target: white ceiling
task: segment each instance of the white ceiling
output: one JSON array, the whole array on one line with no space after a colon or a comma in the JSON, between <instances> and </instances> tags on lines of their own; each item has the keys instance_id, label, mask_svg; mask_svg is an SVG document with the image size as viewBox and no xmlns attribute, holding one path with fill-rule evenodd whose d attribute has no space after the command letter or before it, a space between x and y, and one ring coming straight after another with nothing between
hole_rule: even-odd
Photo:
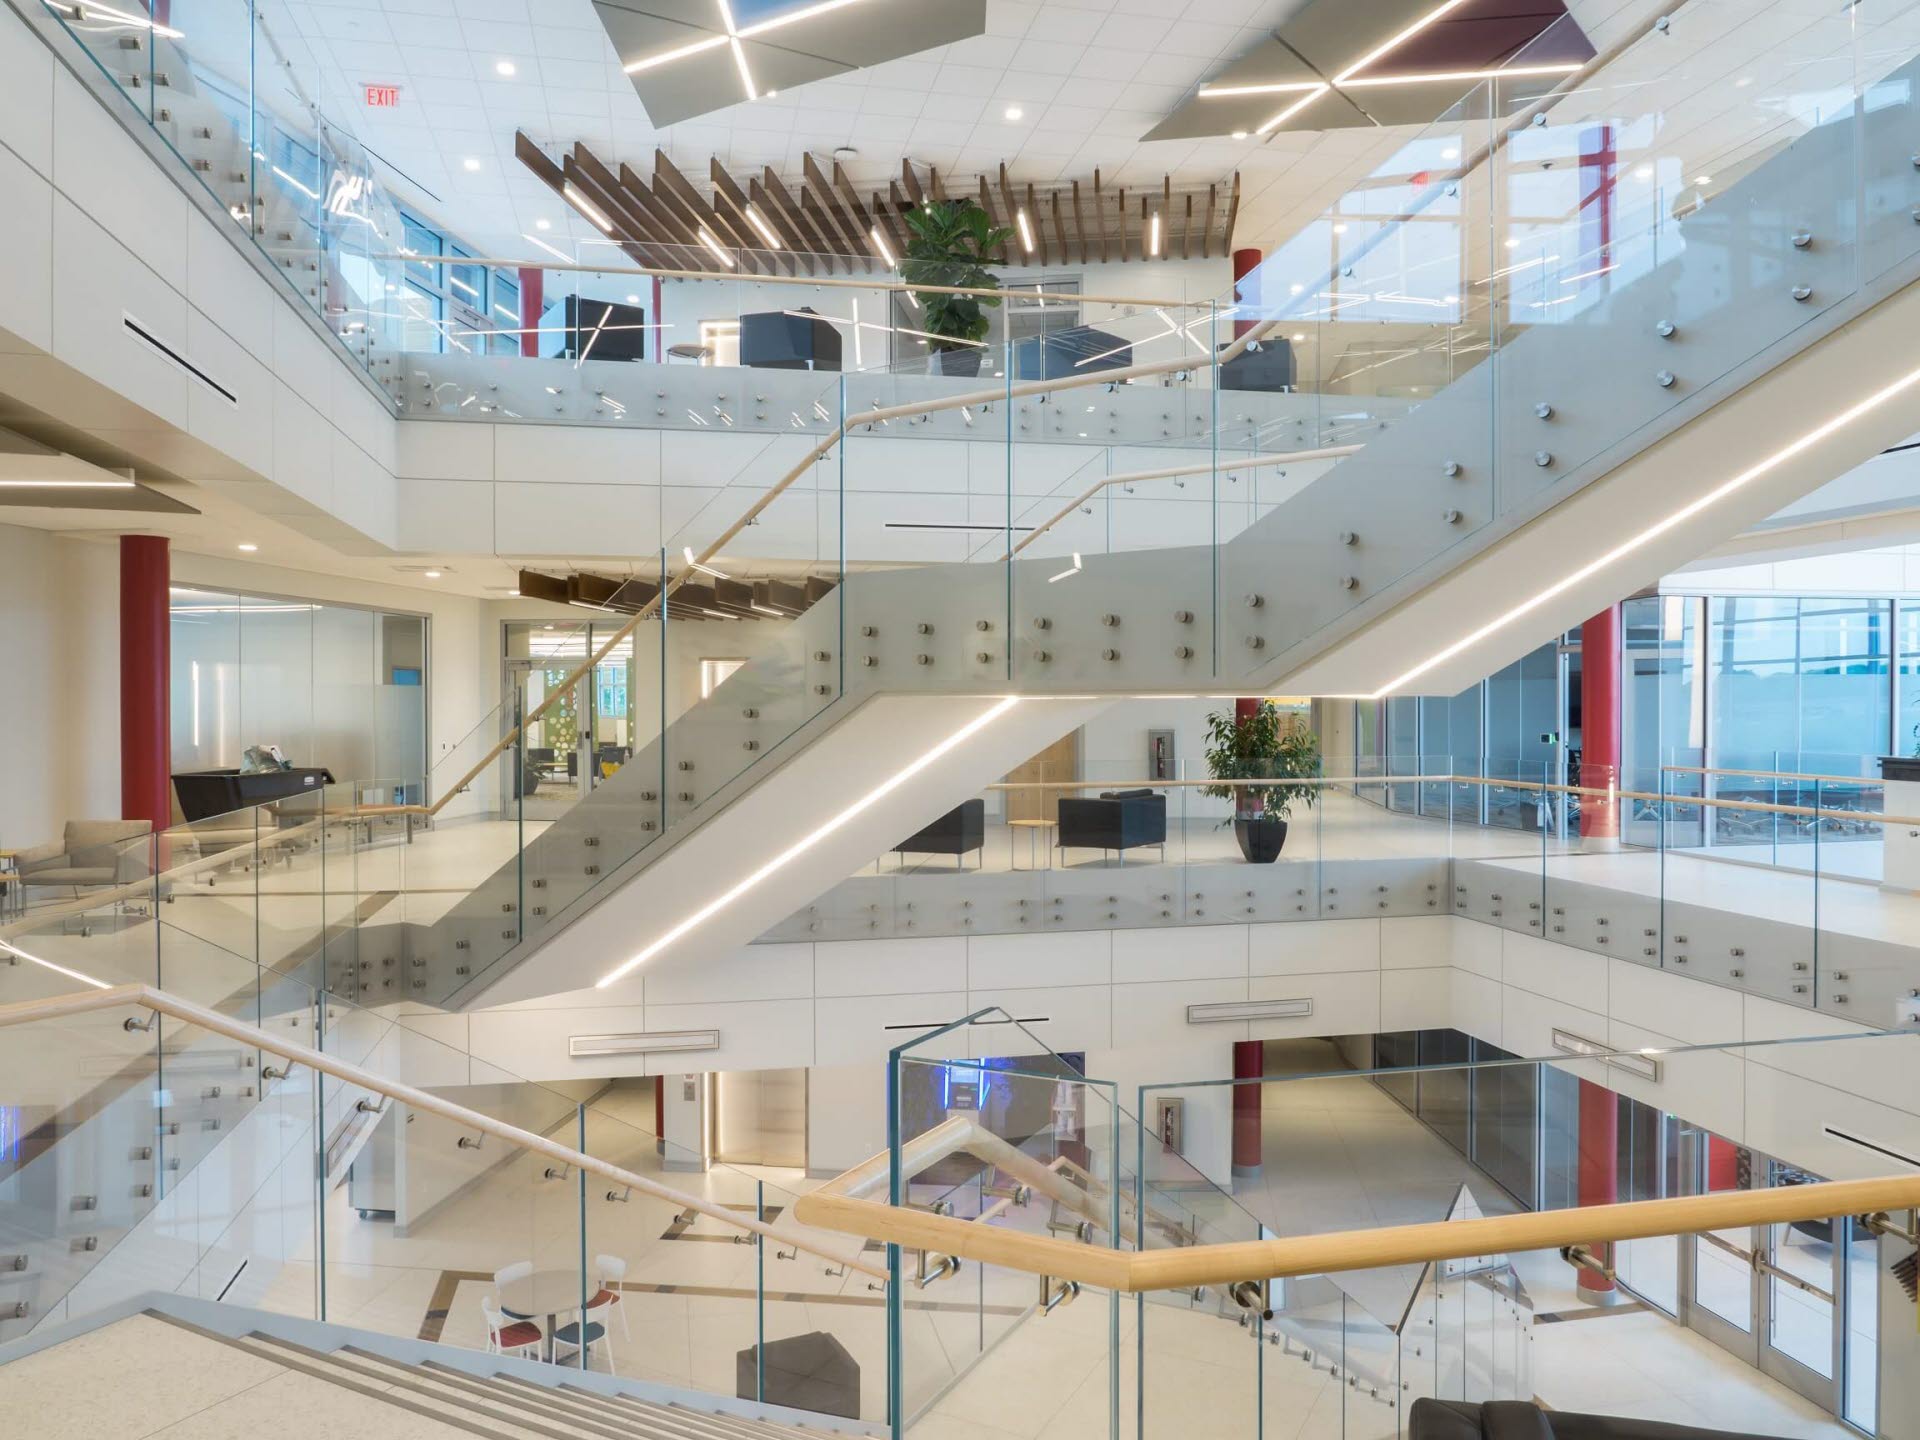
<instances>
[{"instance_id":1,"label":"white ceiling","mask_svg":"<svg viewBox=\"0 0 1920 1440\"><path fill-rule=\"evenodd\" d=\"M649 174L656 146L705 189L710 156L737 172L768 165L797 180L805 151L824 158L843 145L860 152L842 160L856 183L872 188L898 176L902 156L971 178L1006 162L1014 179L1038 184L1101 173L1115 182L1227 180L1236 169L1243 173L1242 236L1260 236L1262 223L1293 207L1273 187L1291 172L1314 186L1355 173L1399 142L1377 131L1275 136L1270 143L1223 139L1140 142L1200 81L1260 42L1291 7L1286 0L988 0L987 34L759 100L735 105L664 130L654 130L588 0L279 0L268 21L299 72L321 75L324 112L420 184L424 207L475 246L506 256L534 253L523 236L538 233L551 243L590 239L589 228L511 158L516 128L553 147L580 142ZM399 84L397 108L368 110L362 94L366 83ZM496 72L503 59L516 69L510 78Z\"/></svg>"}]
</instances>

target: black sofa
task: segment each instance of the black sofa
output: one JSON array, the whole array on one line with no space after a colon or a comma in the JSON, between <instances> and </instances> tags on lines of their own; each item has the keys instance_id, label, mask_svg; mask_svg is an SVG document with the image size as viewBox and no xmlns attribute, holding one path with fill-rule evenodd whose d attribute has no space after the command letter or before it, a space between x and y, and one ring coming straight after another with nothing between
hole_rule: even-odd
<instances>
[{"instance_id":1,"label":"black sofa","mask_svg":"<svg viewBox=\"0 0 1920 1440\"><path fill-rule=\"evenodd\" d=\"M1628 1418L1544 1410L1529 1402L1464 1403L1423 1397L1414 1401L1409 1412L1408 1440L1766 1440L1749 1432L1730 1432Z\"/></svg>"},{"instance_id":2,"label":"black sofa","mask_svg":"<svg viewBox=\"0 0 1920 1440\"><path fill-rule=\"evenodd\" d=\"M961 867L966 854L982 850L984 846L984 799L974 798L966 801L921 830L892 847L901 856L912 854L954 855L957 869Z\"/></svg>"},{"instance_id":3,"label":"black sofa","mask_svg":"<svg viewBox=\"0 0 1920 1440\"><path fill-rule=\"evenodd\" d=\"M1059 801L1057 843L1063 852L1069 848L1092 848L1121 853L1130 848L1157 846L1164 848L1167 839L1166 800L1164 793L1145 788L1103 793L1096 798L1064 798Z\"/></svg>"}]
</instances>

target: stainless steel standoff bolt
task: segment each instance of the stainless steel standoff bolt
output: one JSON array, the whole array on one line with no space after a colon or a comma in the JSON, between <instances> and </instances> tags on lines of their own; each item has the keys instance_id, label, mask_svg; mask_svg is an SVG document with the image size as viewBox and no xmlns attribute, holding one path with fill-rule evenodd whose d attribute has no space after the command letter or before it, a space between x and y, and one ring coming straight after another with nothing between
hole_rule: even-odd
<instances>
[{"instance_id":1,"label":"stainless steel standoff bolt","mask_svg":"<svg viewBox=\"0 0 1920 1440\"><path fill-rule=\"evenodd\" d=\"M1662 388L1671 388L1675 383L1676 378L1672 371L1662 369L1656 372L1654 377L1657 384Z\"/></svg>"},{"instance_id":2,"label":"stainless steel standoff bolt","mask_svg":"<svg viewBox=\"0 0 1920 1440\"><path fill-rule=\"evenodd\" d=\"M1252 650L1259 650L1264 648L1264 637L1257 635L1246 636L1247 647Z\"/></svg>"},{"instance_id":3,"label":"stainless steel standoff bolt","mask_svg":"<svg viewBox=\"0 0 1920 1440\"><path fill-rule=\"evenodd\" d=\"M1358 582L1357 577L1350 575L1346 575L1339 578L1338 585L1345 590L1352 590L1357 588Z\"/></svg>"},{"instance_id":4,"label":"stainless steel standoff bolt","mask_svg":"<svg viewBox=\"0 0 1920 1440\"><path fill-rule=\"evenodd\" d=\"M1117 650L1109 648L1101 650L1101 658L1106 661L1111 662L1115 661L1119 658Z\"/></svg>"},{"instance_id":5,"label":"stainless steel standoff bolt","mask_svg":"<svg viewBox=\"0 0 1920 1440\"><path fill-rule=\"evenodd\" d=\"M1801 231L1793 234L1791 238L1793 246L1798 249L1806 249L1810 247L1813 237L1810 231Z\"/></svg>"},{"instance_id":6,"label":"stainless steel standoff bolt","mask_svg":"<svg viewBox=\"0 0 1920 1440\"><path fill-rule=\"evenodd\" d=\"M1550 467L1553 463L1553 457L1551 453L1545 450L1539 450L1534 453L1534 462L1537 467L1544 468Z\"/></svg>"},{"instance_id":7,"label":"stainless steel standoff bolt","mask_svg":"<svg viewBox=\"0 0 1920 1440\"><path fill-rule=\"evenodd\" d=\"M1245 598L1246 608L1258 609L1264 605L1264 597L1258 593L1250 593Z\"/></svg>"},{"instance_id":8,"label":"stainless steel standoff bolt","mask_svg":"<svg viewBox=\"0 0 1920 1440\"><path fill-rule=\"evenodd\" d=\"M1450 509L1441 513L1444 523L1451 525L1462 523L1462 512L1456 509Z\"/></svg>"},{"instance_id":9,"label":"stainless steel standoff bolt","mask_svg":"<svg viewBox=\"0 0 1920 1440\"><path fill-rule=\"evenodd\" d=\"M1190 646L1175 646L1173 653L1175 658L1183 660L1191 659L1193 652Z\"/></svg>"},{"instance_id":10,"label":"stainless steel standoff bolt","mask_svg":"<svg viewBox=\"0 0 1920 1440\"><path fill-rule=\"evenodd\" d=\"M1536 417L1543 420L1552 418L1555 412L1551 404L1544 402L1540 402L1533 407Z\"/></svg>"},{"instance_id":11,"label":"stainless steel standoff bolt","mask_svg":"<svg viewBox=\"0 0 1920 1440\"><path fill-rule=\"evenodd\" d=\"M1046 617L1035 617L1033 621L1033 627L1037 630L1044 631L1050 629L1051 623L1050 619Z\"/></svg>"},{"instance_id":12,"label":"stainless steel standoff bolt","mask_svg":"<svg viewBox=\"0 0 1920 1440\"><path fill-rule=\"evenodd\" d=\"M1661 338L1671 338L1677 331L1672 321L1662 320L1655 324L1655 333Z\"/></svg>"},{"instance_id":13,"label":"stainless steel standoff bolt","mask_svg":"<svg viewBox=\"0 0 1920 1440\"><path fill-rule=\"evenodd\" d=\"M1356 533L1351 531L1341 531L1338 536L1339 543L1345 546L1352 546L1356 544L1358 537Z\"/></svg>"},{"instance_id":14,"label":"stainless steel standoff bolt","mask_svg":"<svg viewBox=\"0 0 1920 1440\"><path fill-rule=\"evenodd\" d=\"M1457 461L1449 460L1443 463L1443 474L1450 478L1454 478L1460 475L1462 467Z\"/></svg>"},{"instance_id":15,"label":"stainless steel standoff bolt","mask_svg":"<svg viewBox=\"0 0 1920 1440\"><path fill-rule=\"evenodd\" d=\"M920 622L917 626L917 632L922 635L929 635L933 633L933 626L927 622Z\"/></svg>"},{"instance_id":16,"label":"stainless steel standoff bolt","mask_svg":"<svg viewBox=\"0 0 1920 1440\"><path fill-rule=\"evenodd\" d=\"M1811 287L1804 284L1799 284L1792 287L1791 296L1797 302L1804 302L1810 298L1812 292Z\"/></svg>"},{"instance_id":17,"label":"stainless steel standoff bolt","mask_svg":"<svg viewBox=\"0 0 1920 1440\"><path fill-rule=\"evenodd\" d=\"M1100 623L1105 627L1112 628L1119 626L1120 620L1117 614L1109 613L1101 614Z\"/></svg>"},{"instance_id":18,"label":"stainless steel standoff bolt","mask_svg":"<svg viewBox=\"0 0 1920 1440\"><path fill-rule=\"evenodd\" d=\"M976 621L976 630L980 632L990 632L992 628L991 622L985 619L980 619Z\"/></svg>"}]
</instances>

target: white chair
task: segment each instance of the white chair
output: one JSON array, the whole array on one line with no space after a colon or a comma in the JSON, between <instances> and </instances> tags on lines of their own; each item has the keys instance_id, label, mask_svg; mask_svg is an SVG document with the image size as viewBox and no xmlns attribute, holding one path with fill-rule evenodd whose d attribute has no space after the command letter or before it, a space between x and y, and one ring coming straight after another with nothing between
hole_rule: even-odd
<instances>
[{"instance_id":1,"label":"white chair","mask_svg":"<svg viewBox=\"0 0 1920 1440\"><path fill-rule=\"evenodd\" d=\"M612 1306L620 1318L623 1337L631 1339L627 1312L622 1302L621 1287L628 1269L627 1261L619 1257L604 1254L594 1257L596 1292L586 1304L589 1315L595 1310Z\"/></svg>"},{"instance_id":2,"label":"white chair","mask_svg":"<svg viewBox=\"0 0 1920 1440\"><path fill-rule=\"evenodd\" d=\"M495 1288L493 1300L505 1315L515 1318L527 1318L505 1306L502 1294L504 1287L532 1274L533 1266L532 1261L520 1261L495 1271L493 1277Z\"/></svg>"},{"instance_id":3,"label":"white chair","mask_svg":"<svg viewBox=\"0 0 1920 1440\"><path fill-rule=\"evenodd\" d=\"M534 1352L532 1358L538 1359L543 1336L539 1326L530 1320L505 1320L496 1309L492 1297L483 1294L479 1299L488 1333L488 1353L500 1355L519 1354L529 1351Z\"/></svg>"}]
</instances>

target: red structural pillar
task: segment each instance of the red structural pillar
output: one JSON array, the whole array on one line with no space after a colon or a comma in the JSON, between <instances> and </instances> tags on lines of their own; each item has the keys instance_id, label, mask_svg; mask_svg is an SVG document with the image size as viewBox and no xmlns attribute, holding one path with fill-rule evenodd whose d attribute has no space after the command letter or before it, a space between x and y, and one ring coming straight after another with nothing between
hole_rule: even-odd
<instances>
[{"instance_id":1,"label":"red structural pillar","mask_svg":"<svg viewBox=\"0 0 1920 1440\"><path fill-rule=\"evenodd\" d=\"M170 782L170 732L169 561L168 540L163 536L126 535L120 538L119 599L121 776L122 818L150 820L157 835L171 823Z\"/></svg>"},{"instance_id":2,"label":"red structural pillar","mask_svg":"<svg viewBox=\"0 0 1920 1440\"><path fill-rule=\"evenodd\" d=\"M1614 127L1603 125L1584 131L1580 141L1578 210L1581 253L1573 273L1580 277L1582 289L1606 291L1611 288L1613 226L1617 204L1617 172L1619 156L1614 143Z\"/></svg>"},{"instance_id":3,"label":"red structural pillar","mask_svg":"<svg viewBox=\"0 0 1920 1440\"><path fill-rule=\"evenodd\" d=\"M1580 799L1580 832L1583 840L1616 842L1620 834L1619 803L1614 794L1621 786L1623 681L1623 637L1621 605L1615 604L1587 621L1581 629L1581 769L1580 786L1610 792L1605 796L1583 795Z\"/></svg>"},{"instance_id":4,"label":"red structural pillar","mask_svg":"<svg viewBox=\"0 0 1920 1440\"><path fill-rule=\"evenodd\" d=\"M1618 1097L1609 1089L1583 1079L1579 1081L1577 1198L1580 1207L1613 1204L1617 1198ZM1596 1299L1610 1298L1616 1287L1612 1278L1581 1267L1577 1273L1577 1290L1584 1296ZM1613 1265L1613 1245L1603 1242L1589 1247L1603 1263Z\"/></svg>"},{"instance_id":5,"label":"red structural pillar","mask_svg":"<svg viewBox=\"0 0 1920 1440\"><path fill-rule=\"evenodd\" d=\"M1262 1161L1262 1143L1261 1128L1263 1086L1252 1082L1233 1085L1233 1110L1232 1171L1237 1176L1254 1176L1260 1172ZM1264 1073L1264 1050L1261 1041L1234 1042L1233 1055L1234 1077L1236 1081L1255 1080Z\"/></svg>"},{"instance_id":6,"label":"red structural pillar","mask_svg":"<svg viewBox=\"0 0 1920 1440\"><path fill-rule=\"evenodd\" d=\"M1260 318L1260 282L1257 273L1264 257L1258 248L1242 248L1232 252L1234 284L1234 296L1236 303L1249 307L1250 318L1235 317L1233 321L1233 337L1237 340L1251 330Z\"/></svg>"},{"instance_id":7,"label":"red structural pillar","mask_svg":"<svg viewBox=\"0 0 1920 1440\"><path fill-rule=\"evenodd\" d=\"M523 358L537 358L539 354L539 327L544 308L544 271L536 267L522 267L518 270L520 306L520 352Z\"/></svg>"}]
</instances>

